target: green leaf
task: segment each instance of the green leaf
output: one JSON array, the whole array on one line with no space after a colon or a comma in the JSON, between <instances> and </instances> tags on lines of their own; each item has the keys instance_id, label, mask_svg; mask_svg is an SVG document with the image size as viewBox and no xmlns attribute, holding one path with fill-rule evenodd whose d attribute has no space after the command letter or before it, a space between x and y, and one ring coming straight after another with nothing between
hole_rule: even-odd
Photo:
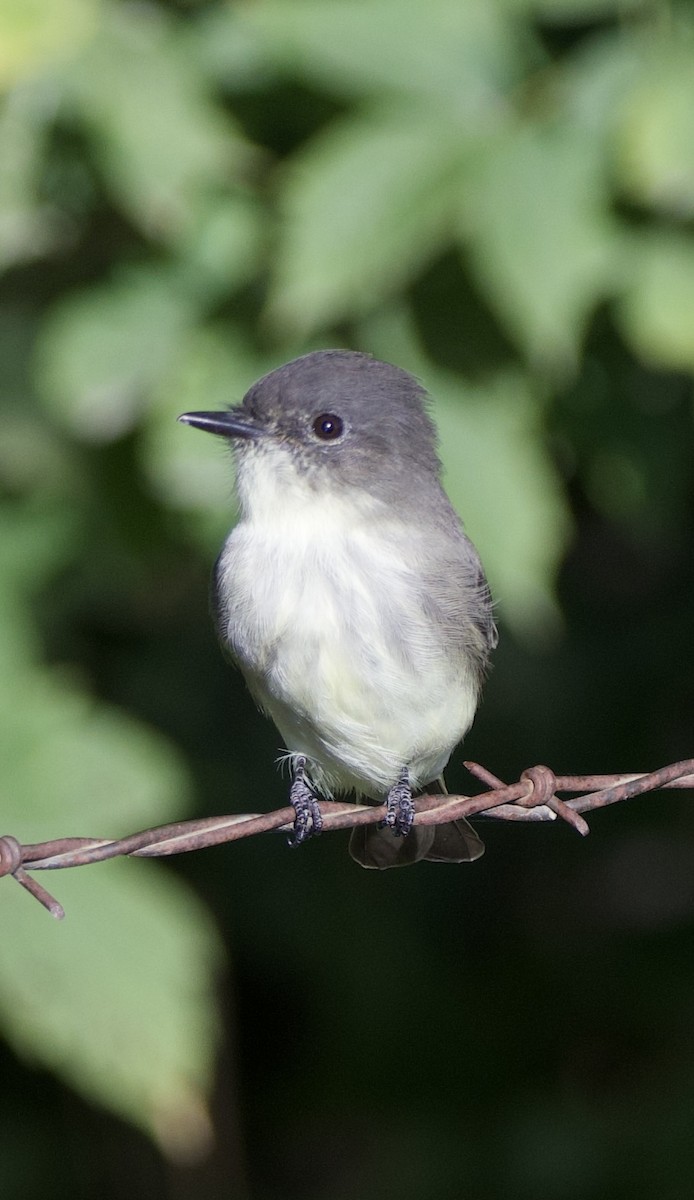
<instances>
[{"instance_id":1,"label":"green leaf","mask_svg":"<svg viewBox=\"0 0 694 1200\"><path fill-rule=\"evenodd\" d=\"M0 160L2 167L0 174L0 271L21 262L39 257L51 249L58 235L58 223L54 212L38 200L38 188L45 146L45 126L40 109L29 89L17 89L0 110Z\"/></svg>"},{"instance_id":2,"label":"green leaf","mask_svg":"<svg viewBox=\"0 0 694 1200\"><path fill-rule=\"evenodd\" d=\"M37 500L37 517L53 522L57 515L52 503L59 495L62 505L60 516L64 520L68 514L68 495L74 496L80 489L75 487L76 465L70 448L55 429L48 425L40 412L20 403L17 407L6 407L2 417L2 437L0 441L0 484L14 495L26 495L30 504ZM49 507L44 509L44 500L50 496ZM0 511L0 525L4 519ZM0 344L0 357L4 348ZM4 556L0 548L0 560Z\"/></svg>"},{"instance_id":3,"label":"green leaf","mask_svg":"<svg viewBox=\"0 0 694 1200\"><path fill-rule=\"evenodd\" d=\"M558 102L564 118L572 125L583 129L608 158L608 162L612 165L619 121L631 89L643 70L644 43L641 38L629 34L626 29L613 33L605 33L601 37L588 39L565 62L565 69L552 80L552 93Z\"/></svg>"},{"instance_id":4,"label":"green leaf","mask_svg":"<svg viewBox=\"0 0 694 1200\"><path fill-rule=\"evenodd\" d=\"M37 381L45 405L52 415L82 439L108 442L133 428L150 400L152 389L169 365L196 316L196 304L160 269L129 270L111 284L88 288L61 301L44 324L37 347Z\"/></svg>"},{"instance_id":5,"label":"green leaf","mask_svg":"<svg viewBox=\"0 0 694 1200\"><path fill-rule=\"evenodd\" d=\"M59 507L53 497L40 500L34 495L24 503L0 506L0 590L26 597L30 590L45 583L52 573L62 565L72 549L80 527L70 506L65 500Z\"/></svg>"},{"instance_id":6,"label":"green leaf","mask_svg":"<svg viewBox=\"0 0 694 1200\"><path fill-rule=\"evenodd\" d=\"M620 181L630 197L638 203L648 205L668 214L687 219L694 215L694 52L690 36L677 41L668 39L665 44L658 43L655 52L645 64L622 109L618 130L617 159Z\"/></svg>"},{"instance_id":7,"label":"green leaf","mask_svg":"<svg viewBox=\"0 0 694 1200\"><path fill-rule=\"evenodd\" d=\"M201 1152L209 1132L206 1104L216 1041L213 971L221 956L209 918L190 892L160 867L141 859L52 874L43 881L69 911L64 927L58 928L41 908L9 879L2 880L0 899L6 933L0 946L0 1014L7 1037L19 1052L57 1073L84 1094L143 1127L174 1155ZM188 787L182 763L163 739L129 717L88 697L59 673L25 663L9 677L3 672L0 684L0 777L3 795L2 827L26 843L73 835L115 837L180 816Z\"/></svg>"},{"instance_id":8,"label":"green leaf","mask_svg":"<svg viewBox=\"0 0 694 1200\"><path fill-rule=\"evenodd\" d=\"M501 372L474 386L450 376L427 372L436 400L435 413L441 441L445 487L484 559L501 619L519 634L540 642L557 629L560 619L555 593L556 574L565 552L571 527L562 486L543 444L541 405L528 379L519 372Z\"/></svg>"},{"instance_id":9,"label":"green leaf","mask_svg":"<svg viewBox=\"0 0 694 1200\"><path fill-rule=\"evenodd\" d=\"M252 158L250 148L230 117L210 99L207 81L196 56L189 53L174 21L158 9L134 5L104 5L98 33L62 80L67 105L91 135L94 154L101 163L107 183L120 206L149 236L173 242L187 231L200 203L212 192L228 186Z\"/></svg>"},{"instance_id":10,"label":"green leaf","mask_svg":"<svg viewBox=\"0 0 694 1200\"><path fill-rule=\"evenodd\" d=\"M531 14L547 22L572 24L591 23L611 17L622 17L633 10L640 10L644 8L644 0L505 0L506 5L510 11Z\"/></svg>"},{"instance_id":11,"label":"green leaf","mask_svg":"<svg viewBox=\"0 0 694 1200\"><path fill-rule=\"evenodd\" d=\"M279 199L284 215L269 315L280 325L300 335L325 326L338 319L366 312L385 296L393 293L445 242L451 228L456 183L466 142L458 125L429 110L402 107L336 123L294 158Z\"/></svg>"},{"instance_id":12,"label":"green leaf","mask_svg":"<svg viewBox=\"0 0 694 1200\"><path fill-rule=\"evenodd\" d=\"M42 0L3 0L0 10L0 88L5 89L33 76L71 56L92 34L98 17L99 0L52 0L48 5Z\"/></svg>"},{"instance_id":13,"label":"green leaf","mask_svg":"<svg viewBox=\"0 0 694 1200\"><path fill-rule=\"evenodd\" d=\"M154 491L168 508L179 511L198 541L211 553L216 553L236 511L233 493L233 459L225 442L178 423L176 418L183 412L201 410L215 411L240 402L250 385L260 376L279 364L276 360L260 359L236 330L226 325L196 328L182 345L168 372L161 380L140 441L142 468Z\"/></svg>"},{"instance_id":14,"label":"green leaf","mask_svg":"<svg viewBox=\"0 0 694 1200\"><path fill-rule=\"evenodd\" d=\"M555 575L566 546L571 525L561 483L544 447L541 404L528 379L519 373L501 372L476 385L439 368L424 356L410 323L401 313L393 312L370 324L363 344L368 350L416 374L433 398L433 414L439 433L446 489L484 561L501 618L521 635L540 642L558 627L559 617L554 594Z\"/></svg>"},{"instance_id":15,"label":"green leaf","mask_svg":"<svg viewBox=\"0 0 694 1200\"><path fill-rule=\"evenodd\" d=\"M196 57L205 73L218 86L232 91L247 89L255 92L269 88L276 83L277 67L259 31L254 29L244 13L244 6L226 4L203 9L196 20L187 30L186 43L188 51Z\"/></svg>"},{"instance_id":16,"label":"green leaf","mask_svg":"<svg viewBox=\"0 0 694 1200\"><path fill-rule=\"evenodd\" d=\"M173 282L186 293L207 304L225 299L238 288L248 283L260 267L264 240L263 217L259 204L250 196L238 194L216 197L206 204L201 204L195 220L177 247L177 258L171 273Z\"/></svg>"},{"instance_id":17,"label":"green leaf","mask_svg":"<svg viewBox=\"0 0 694 1200\"><path fill-rule=\"evenodd\" d=\"M413 0L263 0L242 9L245 21L264 39L266 47L285 68L332 91L348 95L385 91L443 97L452 102L459 116L471 125L498 102L497 92L516 82L523 66L513 24L509 23L503 6L494 0L431 0L426 4Z\"/></svg>"},{"instance_id":18,"label":"green leaf","mask_svg":"<svg viewBox=\"0 0 694 1200\"><path fill-rule=\"evenodd\" d=\"M613 288L619 272L620 246L610 217L606 165L599 143L584 129L559 122L551 124L528 123L507 131L481 149L465 177L461 202L461 232L474 270L510 334L532 360L561 369L573 368L584 329L594 305Z\"/></svg>"},{"instance_id":19,"label":"green leaf","mask_svg":"<svg viewBox=\"0 0 694 1200\"><path fill-rule=\"evenodd\" d=\"M3 681L3 689L9 694L23 677L29 664L33 662L39 650L39 639L26 610L26 605L9 587L4 586L0 588L0 670Z\"/></svg>"},{"instance_id":20,"label":"green leaf","mask_svg":"<svg viewBox=\"0 0 694 1200\"><path fill-rule=\"evenodd\" d=\"M99 703L57 671L31 665L0 690L0 774L2 778L4 819L12 819L24 841L65 834L65 825L90 821L89 835L118 835L133 831L131 827L167 821L184 811L189 786L182 763L164 739L123 713Z\"/></svg>"},{"instance_id":21,"label":"green leaf","mask_svg":"<svg viewBox=\"0 0 694 1200\"><path fill-rule=\"evenodd\" d=\"M60 926L8 877L0 882L4 935L0 942L0 1016L7 1039L26 1060L52 1070L82 1094L145 1129L173 1158L193 1158L207 1150L211 1132L207 1104L218 1032L212 978L222 955L210 919L192 893L161 867L139 859L44 874L41 879L60 899L69 914Z\"/></svg>"},{"instance_id":22,"label":"green leaf","mask_svg":"<svg viewBox=\"0 0 694 1200\"><path fill-rule=\"evenodd\" d=\"M648 235L643 233L632 241L629 265L629 282L617 306L617 315L625 336L641 358L655 365L669 369L694 371L694 238L684 234L659 232Z\"/></svg>"},{"instance_id":23,"label":"green leaf","mask_svg":"<svg viewBox=\"0 0 694 1200\"><path fill-rule=\"evenodd\" d=\"M28 597L32 590L45 583L73 546L77 528L69 504L56 505L52 497L47 504L38 504L33 497L29 502L0 506L0 714L6 707L11 718L17 696L17 688L23 685L28 667L36 661L39 653L39 635L33 623Z\"/></svg>"}]
</instances>

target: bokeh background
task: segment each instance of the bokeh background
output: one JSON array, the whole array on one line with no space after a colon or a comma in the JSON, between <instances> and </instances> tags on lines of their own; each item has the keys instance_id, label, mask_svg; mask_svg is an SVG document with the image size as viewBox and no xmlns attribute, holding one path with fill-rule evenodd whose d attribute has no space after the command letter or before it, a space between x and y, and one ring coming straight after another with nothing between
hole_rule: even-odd
<instances>
[{"instance_id":1,"label":"bokeh background","mask_svg":"<svg viewBox=\"0 0 694 1200\"><path fill-rule=\"evenodd\" d=\"M222 445L174 422L180 411L235 403L262 372L312 348L349 345L414 370L433 394L448 488L484 558L497 602L502 638L477 722L448 776L452 789L468 789L463 753L510 780L537 761L571 773L649 769L693 754L694 13L691 4L651 0L160 0L4 0L0 9L0 378L0 761L4 829L27 841L71 834L111 837L186 815L276 808L285 801L276 738L217 649L206 606L209 570L233 515L232 469ZM148 1197L248 1200L525 1200L682 1200L694 1175L694 827L691 795L666 793L596 814L586 842L566 827L486 825L487 855L473 866L367 874L350 862L342 833L290 852L278 834L169 861L109 863L49 878L69 917L59 926L9 879L0 888L0 1147L4 1200Z\"/></svg>"}]
</instances>

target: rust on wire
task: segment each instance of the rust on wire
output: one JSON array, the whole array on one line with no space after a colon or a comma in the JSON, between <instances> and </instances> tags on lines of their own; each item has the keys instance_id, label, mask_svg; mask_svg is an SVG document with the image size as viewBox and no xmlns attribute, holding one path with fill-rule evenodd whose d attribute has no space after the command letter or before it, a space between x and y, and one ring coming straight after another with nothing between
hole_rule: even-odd
<instances>
[{"instance_id":1,"label":"rust on wire","mask_svg":"<svg viewBox=\"0 0 694 1200\"><path fill-rule=\"evenodd\" d=\"M473 795L422 796L416 799L416 825L433 825L476 815L508 821L549 821L563 819L584 837L590 829L580 814L663 788L694 788L694 758L644 774L556 776L546 765L527 768L516 783L506 784L476 762L466 762L468 771L489 790ZM195 851L273 830L290 830L294 817L293 808L287 807L264 814L240 814L178 822L139 832L117 840L65 838L34 844L23 844L10 834L0 838L0 876L10 875L59 920L65 915L61 905L28 872L76 867L120 856L156 857ZM382 818L381 806L329 801L320 801L324 832L379 822ZM556 793L569 794L567 800Z\"/></svg>"}]
</instances>

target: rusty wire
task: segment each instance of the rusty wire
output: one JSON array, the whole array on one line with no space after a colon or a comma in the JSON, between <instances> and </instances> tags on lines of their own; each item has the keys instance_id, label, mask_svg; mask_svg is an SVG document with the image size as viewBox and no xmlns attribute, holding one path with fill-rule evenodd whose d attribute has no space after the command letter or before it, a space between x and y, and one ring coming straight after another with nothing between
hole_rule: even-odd
<instances>
[{"instance_id":1,"label":"rusty wire","mask_svg":"<svg viewBox=\"0 0 694 1200\"><path fill-rule=\"evenodd\" d=\"M470 773L490 790L474 795L421 796L416 799L416 825L442 824L460 817L480 816L510 821L549 821L562 818L584 837L590 830L582 814L661 788L694 788L694 758L644 774L555 776L549 767L537 766L523 771L518 782L506 785L480 765L470 761L465 764ZM242 814L185 821L152 828L115 840L83 838L62 838L35 844L23 844L9 834L0 838L0 876L11 875L57 919L64 917L63 907L27 872L75 867L121 856L157 857L190 852L273 830L290 830L294 817L293 808L287 807L263 814ZM375 823L382 819L382 806L329 801L320 801L324 832ZM557 793L568 793L564 800Z\"/></svg>"}]
</instances>

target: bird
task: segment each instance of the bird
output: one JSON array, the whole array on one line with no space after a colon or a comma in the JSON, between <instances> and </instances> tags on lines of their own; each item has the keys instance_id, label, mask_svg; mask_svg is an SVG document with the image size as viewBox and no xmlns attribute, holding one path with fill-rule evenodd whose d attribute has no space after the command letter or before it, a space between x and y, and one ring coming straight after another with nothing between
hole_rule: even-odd
<instances>
[{"instance_id":1,"label":"bird","mask_svg":"<svg viewBox=\"0 0 694 1200\"><path fill-rule=\"evenodd\" d=\"M490 657L498 639L490 590L479 555L443 489L436 433L425 388L406 370L356 350L326 349L303 355L267 373L249 388L241 404L222 411L183 413L180 422L224 438L233 452L240 517L226 539L213 571L212 610L221 645L240 669L253 698L281 734L291 775L290 798L295 814L292 842L298 846L322 828L320 800L353 794L359 801L383 805L382 823L353 828L349 853L364 868L385 869L421 861L471 862L484 852L484 843L464 818L436 826L413 825L416 795L446 792L442 771L473 722Z\"/></svg>"}]
</instances>

